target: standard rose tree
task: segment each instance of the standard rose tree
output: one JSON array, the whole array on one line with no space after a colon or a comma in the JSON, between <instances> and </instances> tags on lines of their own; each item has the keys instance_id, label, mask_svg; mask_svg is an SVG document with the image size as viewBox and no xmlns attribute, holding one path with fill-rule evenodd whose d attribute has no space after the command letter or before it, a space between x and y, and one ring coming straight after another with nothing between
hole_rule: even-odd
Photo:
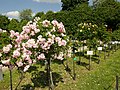
<instances>
[{"instance_id":1,"label":"standard rose tree","mask_svg":"<svg viewBox=\"0 0 120 90\"><path fill-rule=\"evenodd\" d=\"M3 47L2 58L2 64L10 66L8 65L16 66L22 69L24 72L27 71L30 66L34 63L41 60L45 60L47 63L48 64L47 67L49 74L52 74L50 73L50 64L51 60L58 59L62 60L64 59L64 55L65 47L66 46L68 41L68 37L64 34L66 33L63 23L61 21L60 23L55 20L54 20L51 22L47 20L45 20L41 22L39 18L35 18L35 20L33 21L28 22L26 26L23 26L23 29L21 33L13 31L12 29L10 32L10 37L9 37L11 40L10 44L7 45ZM51 75L50 76L50 78L52 78Z\"/></svg>"}]
</instances>

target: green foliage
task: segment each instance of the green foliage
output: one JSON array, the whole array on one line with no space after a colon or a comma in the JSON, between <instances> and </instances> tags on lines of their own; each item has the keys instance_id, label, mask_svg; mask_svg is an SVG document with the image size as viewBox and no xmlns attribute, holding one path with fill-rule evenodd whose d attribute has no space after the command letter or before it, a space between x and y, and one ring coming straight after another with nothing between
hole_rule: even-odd
<instances>
[{"instance_id":1,"label":"green foliage","mask_svg":"<svg viewBox=\"0 0 120 90\"><path fill-rule=\"evenodd\" d=\"M115 30L116 29L116 25L120 22L120 14L119 16L120 8L120 3L115 1L116 0L104 0L104 2L100 3L95 9L95 10L94 14L93 14L96 19L98 19L97 22L98 23L102 23L100 22L107 24L108 25L108 29L111 28Z\"/></svg>"},{"instance_id":2,"label":"green foliage","mask_svg":"<svg viewBox=\"0 0 120 90\"><path fill-rule=\"evenodd\" d=\"M44 12L39 12L33 17L35 18L36 17L40 17L41 18L44 14Z\"/></svg>"},{"instance_id":3,"label":"green foliage","mask_svg":"<svg viewBox=\"0 0 120 90\"><path fill-rule=\"evenodd\" d=\"M9 22L9 21L8 17L1 15L0 16L0 28L3 29L7 29Z\"/></svg>"},{"instance_id":4,"label":"green foliage","mask_svg":"<svg viewBox=\"0 0 120 90\"><path fill-rule=\"evenodd\" d=\"M20 33L22 31L22 27L26 25L28 21L29 20L22 20L19 22L19 26L18 29Z\"/></svg>"},{"instance_id":5,"label":"green foliage","mask_svg":"<svg viewBox=\"0 0 120 90\"><path fill-rule=\"evenodd\" d=\"M42 19L47 19L51 21L55 19L60 22L60 21L63 22L64 25L67 32L67 35L70 35L74 37L74 38L77 37L75 34L76 33L78 28L78 24L82 22L91 22L91 18L90 18L92 11L92 9L88 6L85 4L80 5L82 6L77 6L76 10L70 11L62 11L55 13L50 13L45 15Z\"/></svg>"},{"instance_id":6,"label":"green foliage","mask_svg":"<svg viewBox=\"0 0 120 90\"><path fill-rule=\"evenodd\" d=\"M18 31L19 23L20 22L16 19L12 19L8 25L8 30L13 30Z\"/></svg>"},{"instance_id":7,"label":"green foliage","mask_svg":"<svg viewBox=\"0 0 120 90\"><path fill-rule=\"evenodd\" d=\"M117 30L113 32L112 35L112 40L120 41L120 30Z\"/></svg>"},{"instance_id":8,"label":"green foliage","mask_svg":"<svg viewBox=\"0 0 120 90\"><path fill-rule=\"evenodd\" d=\"M75 9L76 6L80 4L87 3L88 5L88 0L61 0L62 4L62 10L71 10Z\"/></svg>"},{"instance_id":9,"label":"green foliage","mask_svg":"<svg viewBox=\"0 0 120 90\"><path fill-rule=\"evenodd\" d=\"M4 46L10 43L9 33L7 32L0 32L0 51L3 47Z\"/></svg>"}]
</instances>

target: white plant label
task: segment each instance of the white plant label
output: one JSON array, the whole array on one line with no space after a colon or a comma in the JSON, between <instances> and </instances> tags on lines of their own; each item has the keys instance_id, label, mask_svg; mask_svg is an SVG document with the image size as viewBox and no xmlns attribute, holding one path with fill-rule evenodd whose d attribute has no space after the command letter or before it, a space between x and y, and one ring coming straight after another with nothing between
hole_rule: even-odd
<instances>
[{"instance_id":1,"label":"white plant label","mask_svg":"<svg viewBox=\"0 0 120 90\"><path fill-rule=\"evenodd\" d=\"M112 44L115 44L115 42L112 42Z\"/></svg>"},{"instance_id":2,"label":"white plant label","mask_svg":"<svg viewBox=\"0 0 120 90\"><path fill-rule=\"evenodd\" d=\"M93 55L93 51L87 51L87 55Z\"/></svg>"},{"instance_id":3,"label":"white plant label","mask_svg":"<svg viewBox=\"0 0 120 90\"><path fill-rule=\"evenodd\" d=\"M98 47L98 50L102 50L102 47Z\"/></svg>"},{"instance_id":4,"label":"white plant label","mask_svg":"<svg viewBox=\"0 0 120 90\"><path fill-rule=\"evenodd\" d=\"M118 41L115 41L116 44L118 44Z\"/></svg>"}]
</instances>

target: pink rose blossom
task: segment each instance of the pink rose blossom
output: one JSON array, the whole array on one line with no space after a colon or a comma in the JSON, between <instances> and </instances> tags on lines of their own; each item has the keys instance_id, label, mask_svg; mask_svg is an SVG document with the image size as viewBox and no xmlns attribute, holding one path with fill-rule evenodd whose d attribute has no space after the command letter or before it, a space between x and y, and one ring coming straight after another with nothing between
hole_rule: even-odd
<instances>
[{"instance_id":1,"label":"pink rose blossom","mask_svg":"<svg viewBox=\"0 0 120 90\"><path fill-rule=\"evenodd\" d=\"M18 66L19 67L23 66L23 63L20 61L16 63Z\"/></svg>"},{"instance_id":2,"label":"pink rose blossom","mask_svg":"<svg viewBox=\"0 0 120 90\"><path fill-rule=\"evenodd\" d=\"M30 29L25 29L25 33L28 33L26 34L30 33Z\"/></svg>"},{"instance_id":3,"label":"pink rose blossom","mask_svg":"<svg viewBox=\"0 0 120 90\"><path fill-rule=\"evenodd\" d=\"M48 27L50 25L50 21L46 20L45 19L42 23L44 27Z\"/></svg>"},{"instance_id":4,"label":"pink rose blossom","mask_svg":"<svg viewBox=\"0 0 120 90\"><path fill-rule=\"evenodd\" d=\"M32 30L30 35L33 36L35 35L35 32L33 31Z\"/></svg>"},{"instance_id":5,"label":"pink rose blossom","mask_svg":"<svg viewBox=\"0 0 120 90\"><path fill-rule=\"evenodd\" d=\"M58 32L63 33L65 33L65 29L63 23L59 23L58 26Z\"/></svg>"},{"instance_id":6,"label":"pink rose blossom","mask_svg":"<svg viewBox=\"0 0 120 90\"><path fill-rule=\"evenodd\" d=\"M1 60L2 64L7 65L11 64L10 63L10 59L6 60Z\"/></svg>"},{"instance_id":7,"label":"pink rose blossom","mask_svg":"<svg viewBox=\"0 0 120 90\"><path fill-rule=\"evenodd\" d=\"M16 58L20 56L20 52L18 50L14 50L16 51L13 51L13 57Z\"/></svg>"},{"instance_id":8,"label":"pink rose blossom","mask_svg":"<svg viewBox=\"0 0 120 90\"><path fill-rule=\"evenodd\" d=\"M26 34L23 35L24 39L29 39L29 36Z\"/></svg>"},{"instance_id":9,"label":"pink rose blossom","mask_svg":"<svg viewBox=\"0 0 120 90\"><path fill-rule=\"evenodd\" d=\"M11 30L10 32L10 36L12 39L15 35L15 31Z\"/></svg>"},{"instance_id":10,"label":"pink rose blossom","mask_svg":"<svg viewBox=\"0 0 120 90\"><path fill-rule=\"evenodd\" d=\"M61 46L66 46L67 42L64 40L61 41Z\"/></svg>"},{"instance_id":11,"label":"pink rose blossom","mask_svg":"<svg viewBox=\"0 0 120 90\"><path fill-rule=\"evenodd\" d=\"M32 64L32 60L30 58L28 61L29 64Z\"/></svg>"},{"instance_id":12,"label":"pink rose blossom","mask_svg":"<svg viewBox=\"0 0 120 90\"><path fill-rule=\"evenodd\" d=\"M3 47L3 51L4 53L8 53L10 51L10 47L6 46L7 47Z\"/></svg>"},{"instance_id":13,"label":"pink rose blossom","mask_svg":"<svg viewBox=\"0 0 120 90\"><path fill-rule=\"evenodd\" d=\"M32 24L30 24L29 27L34 30L35 28L36 30L36 23Z\"/></svg>"},{"instance_id":14,"label":"pink rose blossom","mask_svg":"<svg viewBox=\"0 0 120 90\"><path fill-rule=\"evenodd\" d=\"M59 25L57 24L59 23L55 20L54 19L51 23L55 26Z\"/></svg>"},{"instance_id":15,"label":"pink rose blossom","mask_svg":"<svg viewBox=\"0 0 120 90\"><path fill-rule=\"evenodd\" d=\"M60 37L56 37L55 40L57 42L61 41L61 38Z\"/></svg>"},{"instance_id":16,"label":"pink rose blossom","mask_svg":"<svg viewBox=\"0 0 120 90\"><path fill-rule=\"evenodd\" d=\"M64 56L62 51L61 53L60 51L60 53L57 58L57 59L61 60L65 59L62 57Z\"/></svg>"},{"instance_id":17,"label":"pink rose blossom","mask_svg":"<svg viewBox=\"0 0 120 90\"><path fill-rule=\"evenodd\" d=\"M25 59L28 57L30 56L25 53L23 53L22 58Z\"/></svg>"},{"instance_id":18,"label":"pink rose blossom","mask_svg":"<svg viewBox=\"0 0 120 90\"><path fill-rule=\"evenodd\" d=\"M12 48L12 45L10 44L8 44L7 47Z\"/></svg>"},{"instance_id":19,"label":"pink rose blossom","mask_svg":"<svg viewBox=\"0 0 120 90\"><path fill-rule=\"evenodd\" d=\"M36 29L38 28L34 29L35 34L36 33L40 32L40 29Z\"/></svg>"},{"instance_id":20,"label":"pink rose blossom","mask_svg":"<svg viewBox=\"0 0 120 90\"><path fill-rule=\"evenodd\" d=\"M26 43L26 47L32 48L35 44L35 39L29 39Z\"/></svg>"},{"instance_id":21,"label":"pink rose blossom","mask_svg":"<svg viewBox=\"0 0 120 90\"><path fill-rule=\"evenodd\" d=\"M42 52L37 58L38 60L42 60L46 59L44 54Z\"/></svg>"},{"instance_id":22,"label":"pink rose blossom","mask_svg":"<svg viewBox=\"0 0 120 90\"><path fill-rule=\"evenodd\" d=\"M17 33L14 34L16 37L19 36L19 32L15 32Z\"/></svg>"}]
</instances>

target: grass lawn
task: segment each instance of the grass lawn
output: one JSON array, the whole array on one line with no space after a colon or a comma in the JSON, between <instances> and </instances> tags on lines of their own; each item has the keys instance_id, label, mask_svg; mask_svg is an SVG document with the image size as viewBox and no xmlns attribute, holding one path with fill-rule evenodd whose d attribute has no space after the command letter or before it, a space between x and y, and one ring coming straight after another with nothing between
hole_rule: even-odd
<instances>
[{"instance_id":1,"label":"grass lawn","mask_svg":"<svg viewBox=\"0 0 120 90\"><path fill-rule=\"evenodd\" d=\"M120 50L118 50L112 54L109 55L111 56L106 58L108 59L104 60L103 52L101 53L101 57L99 65L98 62L98 57L93 57L92 60L91 65L91 69L89 72L88 67L88 61L87 56L82 57L81 64L82 65L78 65L77 62L77 61L74 62L76 63L75 66L76 78L77 79L73 80L73 71L72 69L73 61L72 59L68 59L68 63L69 69L67 70L65 70L65 66L60 62L52 62L51 66L53 74L53 77L55 85L55 90L115 90L115 83L116 75L118 75L120 77ZM30 70L23 75L25 76L24 78L18 87L18 90L48 90L47 80L45 71L44 70L44 65L42 68L40 65L36 65L31 67L32 70ZM9 90L9 72L7 69L4 73L4 80L0 81L0 90ZM17 85L19 82L19 73L18 73L15 68L13 71L13 86L14 90ZM66 65L67 62L65 60L64 64ZM120 87L120 79L119 80L119 89ZM32 89L29 88L31 87ZM78 60L78 57L77 58Z\"/></svg>"}]
</instances>

